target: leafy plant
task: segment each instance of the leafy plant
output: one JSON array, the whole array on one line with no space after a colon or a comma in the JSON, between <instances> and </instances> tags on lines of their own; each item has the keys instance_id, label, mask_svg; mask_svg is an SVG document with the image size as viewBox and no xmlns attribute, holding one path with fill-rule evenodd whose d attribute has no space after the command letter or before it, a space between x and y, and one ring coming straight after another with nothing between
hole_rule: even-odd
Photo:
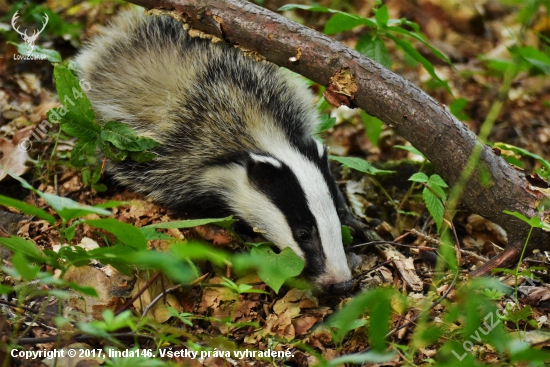
<instances>
[{"instance_id":1,"label":"leafy plant","mask_svg":"<svg viewBox=\"0 0 550 367\"><path fill-rule=\"evenodd\" d=\"M285 11L295 9L300 9L318 12L326 12L335 14L325 23L324 34L331 35L354 29L359 26L367 26L368 32L359 39L356 45L356 50L379 63L387 68L391 69L392 60L383 40L388 39L392 41L409 57L422 65L431 76L450 93L450 89L446 83L438 77L432 63L419 53L411 44L411 40L416 40L428 48L437 57L451 65L450 60L434 47L427 42L421 33L418 24L404 19L390 19L387 7L378 2L374 10L374 18L366 18L356 15L320 6L289 4L282 6L278 11Z\"/></svg>"},{"instance_id":2,"label":"leafy plant","mask_svg":"<svg viewBox=\"0 0 550 367\"><path fill-rule=\"evenodd\" d=\"M511 59L497 59L485 57L480 57L481 60L485 62L487 68L500 75L505 73L510 67L516 68L516 74L521 71L527 72L531 75L550 75L550 56L546 53L538 50L531 46L520 47L516 45L508 48Z\"/></svg>"},{"instance_id":3,"label":"leafy plant","mask_svg":"<svg viewBox=\"0 0 550 367\"><path fill-rule=\"evenodd\" d=\"M514 212L505 210L504 213L508 214L515 217L530 226L530 228L522 250L518 263L514 272L513 272L515 279L515 292L516 304L518 301L518 279L519 275L522 275L519 270L524 257L527 246L534 228L538 228L546 231L550 231L550 224L546 223L536 216L529 218L518 212ZM494 269L497 271L508 271L508 269ZM532 273L524 274L532 277Z\"/></svg>"},{"instance_id":4,"label":"leafy plant","mask_svg":"<svg viewBox=\"0 0 550 367\"><path fill-rule=\"evenodd\" d=\"M377 118L368 114L361 110L360 113L363 123L367 137L374 146L378 146L379 139L383 128L383 122Z\"/></svg>"},{"instance_id":5,"label":"leafy plant","mask_svg":"<svg viewBox=\"0 0 550 367\"><path fill-rule=\"evenodd\" d=\"M252 268L257 270L259 276L268 286L278 293L282 285L289 279L300 275L305 266L305 262L289 248L285 248L276 254L271 247L266 245L260 245L252 248L249 255L243 255L234 258L234 266L239 271L245 271Z\"/></svg>"},{"instance_id":6,"label":"leafy plant","mask_svg":"<svg viewBox=\"0 0 550 367\"><path fill-rule=\"evenodd\" d=\"M44 15L48 16L48 23L46 24L45 31L41 36L45 34L52 34L59 37L72 39L78 41L81 29L83 28L83 25L78 23L70 23L64 20L58 13L43 5L26 1L18 1L12 5L9 12L5 16L0 17L0 21L9 23L16 11L21 15L20 21L30 25L38 25L43 23L44 19ZM9 33L9 39L13 41L20 38L13 29L5 33Z\"/></svg>"},{"instance_id":7,"label":"leafy plant","mask_svg":"<svg viewBox=\"0 0 550 367\"><path fill-rule=\"evenodd\" d=\"M424 185L422 193L424 201L428 210L434 219L437 226L438 231L440 231L444 216L445 210L444 203L446 200L446 194L444 189L448 187L448 186L438 174L434 174L429 177L425 174L421 172L417 172L408 179L414 182L418 182Z\"/></svg>"},{"instance_id":8,"label":"leafy plant","mask_svg":"<svg viewBox=\"0 0 550 367\"><path fill-rule=\"evenodd\" d=\"M14 177L26 188L34 192L46 201L61 219L61 226L57 225L55 217L44 210L11 198L0 195L0 204L19 209L24 213L34 215L47 221L58 229L63 239L72 240L77 226L84 224L111 232L119 241L112 246L86 251L79 247L63 246L58 253L49 250L43 251L32 242L16 236L9 238L0 238L0 244L12 251L18 253L35 262L46 263L64 272L70 265L83 266L93 259L113 266L123 273L129 273L130 269L136 266L143 268L162 270L168 276L183 283L191 281L199 276L191 262L197 260L207 260L219 266L227 266L235 262L237 267L243 270L257 267L260 278L277 292L287 279L300 275L304 267L304 262L289 248L276 255L268 246L254 247L250 254L231 256L223 251L214 249L202 242L174 243L166 253L149 251L147 247L147 240L172 240L174 239L155 230L162 228L189 228L207 224L215 224L231 231L231 225L237 221L231 217L216 219L184 220L160 223L138 228L111 218L92 219L82 219L86 214L111 215L104 206L115 206L120 203L114 202L93 206L81 205L70 199L36 190L20 177ZM240 292L256 292L243 285L234 288ZM22 268L28 275L32 269Z\"/></svg>"},{"instance_id":9,"label":"leafy plant","mask_svg":"<svg viewBox=\"0 0 550 367\"><path fill-rule=\"evenodd\" d=\"M333 127L336 123L336 118L332 117L332 119L328 114L325 114L321 115L321 120L316 129L315 134L320 134L327 131L328 130Z\"/></svg>"},{"instance_id":10,"label":"leafy plant","mask_svg":"<svg viewBox=\"0 0 550 367\"><path fill-rule=\"evenodd\" d=\"M394 171L382 170L376 168L370 164L370 163L363 159L354 157L342 157L329 155L329 159L339 162L346 167L354 169L361 172L375 175L388 174L394 173Z\"/></svg>"},{"instance_id":11,"label":"leafy plant","mask_svg":"<svg viewBox=\"0 0 550 367\"><path fill-rule=\"evenodd\" d=\"M76 167L82 167L93 157L97 148L101 149L107 158L117 161L121 161L129 157L137 162L144 162L154 159L157 155L148 151L161 144L150 138L137 136L134 130L125 124L119 122L111 121L101 125L95 121L95 115L90 102L83 92L91 89L90 84L84 80L78 80L66 65L56 64L54 70L54 76L56 80L56 87L59 98L63 106L49 111L48 116L49 121L59 122L61 130L78 139L71 154L71 163Z\"/></svg>"},{"instance_id":12,"label":"leafy plant","mask_svg":"<svg viewBox=\"0 0 550 367\"><path fill-rule=\"evenodd\" d=\"M452 114L460 120L468 120L470 119L468 115L467 115L463 112L466 107L467 107L468 103L468 101L464 98L457 98L459 99L454 99L449 106L449 109Z\"/></svg>"},{"instance_id":13,"label":"leafy plant","mask_svg":"<svg viewBox=\"0 0 550 367\"><path fill-rule=\"evenodd\" d=\"M536 154L532 153L525 149L508 144L502 143L495 143L493 147L500 149L502 155L508 163L515 165L523 169L523 165L520 159L516 158L515 154L525 157L528 157L533 159L541 165L541 167L536 169L535 172L542 177L550 181L550 163L542 157Z\"/></svg>"},{"instance_id":14,"label":"leafy plant","mask_svg":"<svg viewBox=\"0 0 550 367\"><path fill-rule=\"evenodd\" d=\"M252 293L263 293L265 294L268 293L262 290L253 288L254 287L248 284L237 284L229 279L225 277L222 277L223 281L220 283L235 292L239 294Z\"/></svg>"}]
</instances>

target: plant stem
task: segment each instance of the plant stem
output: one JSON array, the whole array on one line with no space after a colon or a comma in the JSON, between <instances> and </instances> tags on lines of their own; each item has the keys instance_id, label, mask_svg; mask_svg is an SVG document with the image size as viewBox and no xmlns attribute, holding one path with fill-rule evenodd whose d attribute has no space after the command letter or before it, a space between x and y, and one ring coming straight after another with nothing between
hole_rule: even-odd
<instances>
[{"instance_id":1,"label":"plant stem","mask_svg":"<svg viewBox=\"0 0 550 367\"><path fill-rule=\"evenodd\" d=\"M533 229L535 227L531 226L527 237L522 250L519 261L518 262L515 273L515 299L517 307L519 308L518 289L518 277L519 269L521 265L527 246L529 240Z\"/></svg>"}]
</instances>

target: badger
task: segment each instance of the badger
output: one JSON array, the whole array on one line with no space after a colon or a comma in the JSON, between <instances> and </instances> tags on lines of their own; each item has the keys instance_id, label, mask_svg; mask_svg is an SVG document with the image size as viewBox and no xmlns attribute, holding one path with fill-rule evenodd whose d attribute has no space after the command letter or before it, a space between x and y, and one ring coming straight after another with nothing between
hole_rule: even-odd
<instances>
[{"instance_id":1,"label":"badger","mask_svg":"<svg viewBox=\"0 0 550 367\"><path fill-rule=\"evenodd\" d=\"M161 143L154 151L158 158L142 164L128 159L121 162L108 162L106 170L119 183L135 191L143 193L161 205L206 217L234 215L281 249L289 247L306 262L305 272L320 288L329 289L333 285L348 281L351 276L342 242L341 225L343 218L351 216L345 208L345 202L329 169L327 151L313 136L320 119L313 104L313 96L306 85L288 71L266 61L259 62L244 55L242 51L225 43L191 36L180 22L166 15L146 15L133 10L120 15L107 27L99 31L76 58L78 76L90 82L92 89L86 93L100 121L120 121L130 126L141 136L147 136Z\"/></svg>"}]
</instances>

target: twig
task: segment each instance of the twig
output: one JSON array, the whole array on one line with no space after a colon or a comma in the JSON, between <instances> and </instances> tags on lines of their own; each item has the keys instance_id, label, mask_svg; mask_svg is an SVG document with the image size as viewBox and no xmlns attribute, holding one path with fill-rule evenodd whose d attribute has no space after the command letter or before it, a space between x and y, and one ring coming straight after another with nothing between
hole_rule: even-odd
<instances>
[{"instance_id":1,"label":"twig","mask_svg":"<svg viewBox=\"0 0 550 367\"><path fill-rule=\"evenodd\" d=\"M161 275L158 271L148 282L141 288L139 292L138 292L121 308L115 312L115 315L117 315L129 308L134 302L136 300L141 296L156 279Z\"/></svg>"},{"instance_id":2,"label":"twig","mask_svg":"<svg viewBox=\"0 0 550 367\"><path fill-rule=\"evenodd\" d=\"M147 305L143 312L142 317L142 318L146 316L153 306L162 298L167 294L168 294L184 286L192 286L197 284L209 276L209 273L207 273L196 279L187 285L188 284L179 284L165 290L154 298L149 305Z\"/></svg>"},{"instance_id":3,"label":"twig","mask_svg":"<svg viewBox=\"0 0 550 367\"><path fill-rule=\"evenodd\" d=\"M416 236L421 238L426 241L434 244L439 246L442 242L439 240L424 234L420 232L415 229L410 229L410 233ZM477 254L471 251L460 249L460 252L469 256L477 259L486 263L490 260L489 259L480 255Z\"/></svg>"},{"instance_id":4,"label":"twig","mask_svg":"<svg viewBox=\"0 0 550 367\"><path fill-rule=\"evenodd\" d=\"M406 323L397 328L395 328L384 336L388 337L394 334L398 331L411 324L416 322L420 317L425 315L429 312L436 306L442 302L448 295L453 288L460 274L460 269L457 270L450 285L440 298L433 302L428 309L420 313L409 322ZM454 236L455 242L455 247L458 248L459 246L458 238L455 227L452 223L448 223L449 227L452 231Z\"/></svg>"},{"instance_id":5,"label":"twig","mask_svg":"<svg viewBox=\"0 0 550 367\"><path fill-rule=\"evenodd\" d=\"M359 244L347 247L346 250L347 251L351 249L366 246L385 244L391 244L389 245L404 247L418 249L428 251L433 251L437 250L431 247L424 246L410 245L398 243L394 241L387 241L381 240L383 241L373 241L366 243Z\"/></svg>"},{"instance_id":6,"label":"twig","mask_svg":"<svg viewBox=\"0 0 550 367\"><path fill-rule=\"evenodd\" d=\"M384 262L380 263L369 269L365 271L360 273L353 277L353 279L357 279L359 278L367 275L381 267L392 263L395 260L391 259Z\"/></svg>"},{"instance_id":7,"label":"twig","mask_svg":"<svg viewBox=\"0 0 550 367\"><path fill-rule=\"evenodd\" d=\"M0 299L0 304L2 304L8 306L17 310L18 309L26 311L37 314L42 313L42 314L46 314L52 316L59 316L58 314L46 311L40 310L38 310L31 308L23 306L19 306L16 304L7 301L1 300Z\"/></svg>"}]
</instances>

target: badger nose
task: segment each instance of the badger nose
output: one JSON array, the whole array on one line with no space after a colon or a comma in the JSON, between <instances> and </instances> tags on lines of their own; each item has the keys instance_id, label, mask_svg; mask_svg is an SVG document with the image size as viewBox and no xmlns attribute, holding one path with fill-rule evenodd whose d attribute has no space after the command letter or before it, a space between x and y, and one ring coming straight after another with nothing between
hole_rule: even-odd
<instances>
[{"instance_id":1,"label":"badger nose","mask_svg":"<svg viewBox=\"0 0 550 367\"><path fill-rule=\"evenodd\" d=\"M329 285L324 287L323 292L327 294L338 295L343 295L348 293L352 293L355 289L358 282L354 279L350 279L348 280L343 282L332 284Z\"/></svg>"}]
</instances>

